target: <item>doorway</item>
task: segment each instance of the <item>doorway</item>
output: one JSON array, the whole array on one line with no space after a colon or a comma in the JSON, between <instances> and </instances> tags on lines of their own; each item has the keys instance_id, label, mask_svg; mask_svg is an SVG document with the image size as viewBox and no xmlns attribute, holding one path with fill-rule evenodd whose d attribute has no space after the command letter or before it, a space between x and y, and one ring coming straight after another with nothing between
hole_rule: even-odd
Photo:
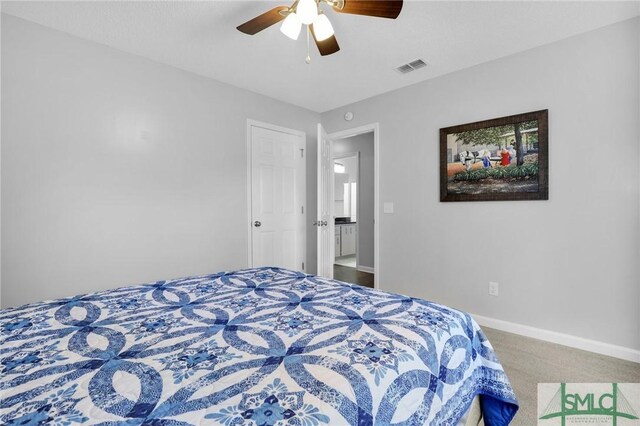
<instances>
[{"instance_id":1,"label":"doorway","mask_svg":"<svg viewBox=\"0 0 640 426\"><path fill-rule=\"evenodd\" d=\"M248 263L250 267L272 266L304 271L306 260L306 214L305 210L306 196L306 183L304 150L305 144L305 133L251 120L247 120L248 169L248 214L249 218L248 231L249 240Z\"/></svg>"},{"instance_id":2,"label":"doorway","mask_svg":"<svg viewBox=\"0 0 640 426\"><path fill-rule=\"evenodd\" d=\"M334 278L370 287L374 286L375 273L374 248L374 197L375 193L374 182L374 132L364 133L334 140L333 147L335 196L334 194L335 236L336 243L334 265Z\"/></svg>"},{"instance_id":3,"label":"doorway","mask_svg":"<svg viewBox=\"0 0 640 426\"><path fill-rule=\"evenodd\" d=\"M322 226L324 233L318 235L318 276L330 277L349 282L357 282L362 281L364 285L380 288L379 279L380 271L378 238L379 234L379 128L378 123L374 123L334 133L328 135L319 125L318 146L318 217L324 225L325 216L329 221L329 226ZM345 189L344 183L339 189L336 185L335 159L346 158L358 153L358 179L355 188L349 186L351 193L355 193L356 206L345 214L344 200L338 205L334 193L342 191L344 199ZM335 262L336 257L342 257L342 247L338 250L338 228L342 225L341 221L351 221L346 225L353 225L352 230L355 247L354 259L340 259L337 266ZM369 171L366 180L372 194L365 207L362 195L364 187L364 168L365 160L363 148L356 148L353 141L358 139L367 144L367 167ZM350 265L340 265L341 260L348 260ZM355 209L355 220L351 220L351 213ZM365 236L369 241L362 241ZM331 214L325 214L329 209ZM348 246L346 253L350 253ZM342 228L339 235L342 237ZM352 240L346 244L352 244Z\"/></svg>"}]
</instances>

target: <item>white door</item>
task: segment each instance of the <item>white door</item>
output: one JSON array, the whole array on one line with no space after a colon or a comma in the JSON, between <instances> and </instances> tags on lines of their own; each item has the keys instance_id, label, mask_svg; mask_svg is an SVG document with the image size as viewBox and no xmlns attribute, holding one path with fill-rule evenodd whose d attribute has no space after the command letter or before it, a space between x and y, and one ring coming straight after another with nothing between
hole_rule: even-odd
<instances>
[{"instance_id":1,"label":"white door","mask_svg":"<svg viewBox=\"0 0 640 426\"><path fill-rule=\"evenodd\" d=\"M250 263L252 267L272 266L301 271L305 269L304 263L306 254L305 200L305 169L304 148L305 138L303 133L279 131L250 124L251 162L251 209L250 226L251 244Z\"/></svg>"},{"instance_id":2,"label":"white door","mask_svg":"<svg viewBox=\"0 0 640 426\"><path fill-rule=\"evenodd\" d=\"M333 208L334 204L334 179L332 143L322 125L318 123L318 156L317 179L317 220L315 223L317 227L317 275L327 278L333 278L333 270L335 243Z\"/></svg>"}]
</instances>

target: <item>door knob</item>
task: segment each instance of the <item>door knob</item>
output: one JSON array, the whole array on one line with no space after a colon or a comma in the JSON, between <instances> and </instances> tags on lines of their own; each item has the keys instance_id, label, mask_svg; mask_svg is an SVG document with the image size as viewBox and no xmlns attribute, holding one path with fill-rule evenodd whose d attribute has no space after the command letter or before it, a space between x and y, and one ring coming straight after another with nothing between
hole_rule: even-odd
<instances>
[{"instance_id":1,"label":"door knob","mask_svg":"<svg viewBox=\"0 0 640 426\"><path fill-rule=\"evenodd\" d=\"M261 222L256 220L254 223L255 228L256 227L260 227L261 226Z\"/></svg>"}]
</instances>

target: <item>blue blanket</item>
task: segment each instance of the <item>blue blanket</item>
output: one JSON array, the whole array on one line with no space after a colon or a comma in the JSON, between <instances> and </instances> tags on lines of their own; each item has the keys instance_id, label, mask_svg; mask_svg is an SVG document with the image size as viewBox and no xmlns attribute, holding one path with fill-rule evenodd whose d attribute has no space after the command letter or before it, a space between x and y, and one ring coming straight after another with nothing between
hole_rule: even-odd
<instances>
[{"instance_id":1,"label":"blue blanket","mask_svg":"<svg viewBox=\"0 0 640 426\"><path fill-rule=\"evenodd\" d=\"M516 398L507 378L482 330L468 314L420 299L393 294L277 268L259 268L122 288L0 311L0 420L1 424L206 425L454 425L463 416L475 396L479 394L486 425L507 425L517 410Z\"/></svg>"}]
</instances>

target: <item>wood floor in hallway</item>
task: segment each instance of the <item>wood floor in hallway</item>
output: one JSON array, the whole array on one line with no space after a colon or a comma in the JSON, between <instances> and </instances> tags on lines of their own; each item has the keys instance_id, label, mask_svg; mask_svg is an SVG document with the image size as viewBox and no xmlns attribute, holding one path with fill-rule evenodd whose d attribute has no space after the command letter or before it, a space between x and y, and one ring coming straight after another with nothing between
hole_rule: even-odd
<instances>
[{"instance_id":1,"label":"wood floor in hallway","mask_svg":"<svg viewBox=\"0 0 640 426\"><path fill-rule=\"evenodd\" d=\"M341 265L334 264L334 279L345 282L354 283L367 287L372 288L374 287L374 274L369 273L365 272L359 271L357 269Z\"/></svg>"}]
</instances>

